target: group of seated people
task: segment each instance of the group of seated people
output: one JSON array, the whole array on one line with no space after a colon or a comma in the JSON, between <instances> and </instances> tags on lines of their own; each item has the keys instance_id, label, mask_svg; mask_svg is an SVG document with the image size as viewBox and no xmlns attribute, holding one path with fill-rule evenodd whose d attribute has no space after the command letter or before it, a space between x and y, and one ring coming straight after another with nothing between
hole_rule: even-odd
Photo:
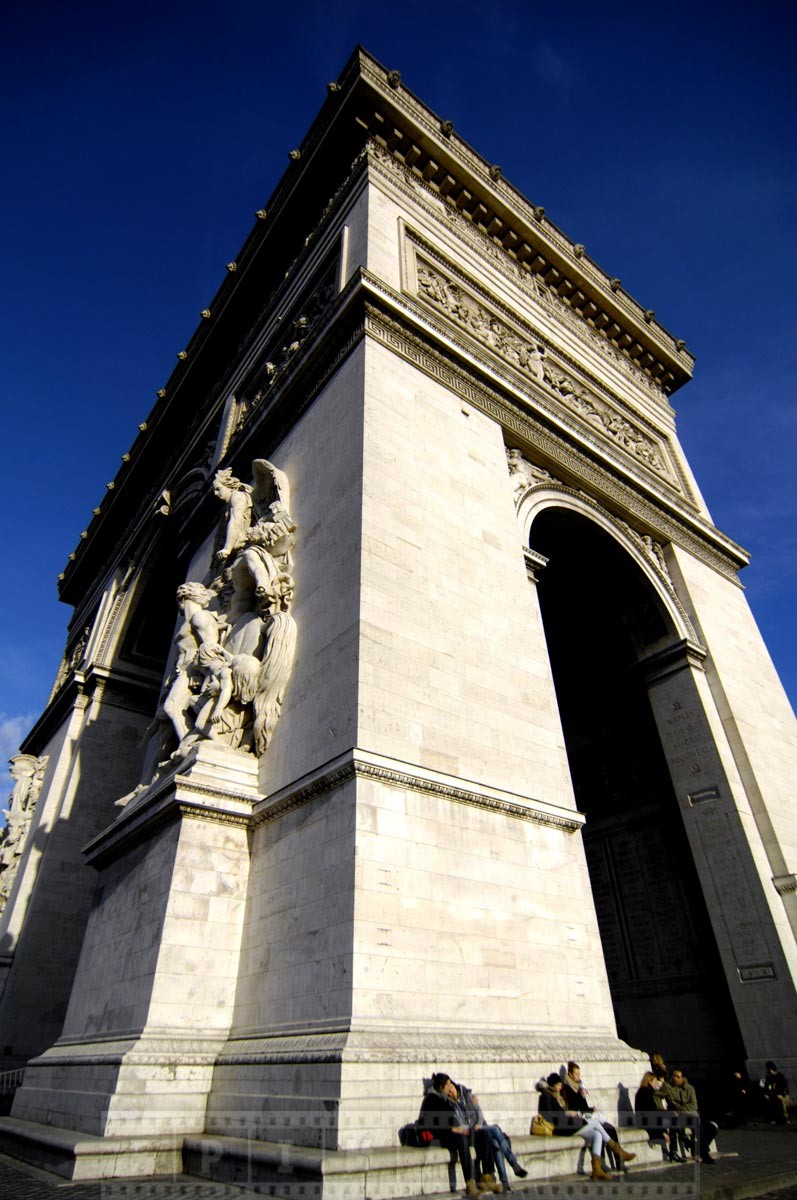
<instances>
[{"instance_id":1,"label":"group of seated people","mask_svg":"<svg viewBox=\"0 0 797 1200\"><path fill-rule=\"evenodd\" d=\"M611 1180L604 1167L603 1159L606 1154L614 1170L625 1171L627 1163L637 1157L620 1146L617 1129L590 1105L587 1091L581 1079L580 1066L569 1060L564 1077L554 1072L535 1085L540 1093L538 1110L553 1126L553 1136L579 1136L591 1153L592 1179Z\"/></svg>"},{"instance_id":2,"label":"group of seated people","mask_svg":"<svg viewBox=\"0 0 797 1200\"><path fill-rule=\"evenodd\" d=\"M765 1063L765 1075L758 1081L751 1080L743 1067L732 1071L727 1089L727 1101L723 1111L726 1123L732 1126L754 1121L763 1121L775 1125L785 1125L789 1123L789 1107L791 1103L787 1079L772 1059Z\"/></svg>"},{"instance_id":3,"label":"group of seated people","mask_svg":"<svg viewBox=\"0 0 797 1200\"><path fill-rule=\"evenodd\" d=\"M509 1192L507 1162L517 1177L525 1178L529 1172L521 1166L513 1152L510 1139L500 1126L486 1121L477 1096L465 1086L454 1082L447 1074L441 1072L434 1075L422 1102L417 1125L438 1140L440 1144L458 1158L465 1182L464 1194L472 1198L484 1193ZM606 1152L617 1169L626 1170L626 1163L637 1157L620 1147L616 1128L589 1106L587 1093L581 1081L579 1064L569 1062L564 1077L554 1073L536 1084L540 1092L539 1111L553 1125L553 1136L579 1135L591 1151L592 1179L609 1180L601 1158Z\"/></svg>"},{"instance_id":4,"label":"group of seated people","mask_svg":"<svg viewBox=\"0 0 797 1200\"><path fill-rule=\"evenodd\" d=\"M529 1173L519 1163L512 1150L510 1139L498 1125L487 1123L477 1097L467 1087L454 1083L447 1074L441 1072L432 1075L431 1084L422 1101L418 1122L420 1127L433 1133L442 1146L457 1155L465 1182L465 1196L475 1197L483 1193L510 1192L506 1168L508 1162L517 1177L524 1178ZM471 1143L476 1160L475 1165L471 1155ZM495 1178L496 1168L500 1179L500 1185Z\"/></svg>"},{"instance_id":5,"label":"group of seated people","mask_svg":"<svg viewBox=\"0 0 797 1200\"><path fill-rule=\"evenodd\" d=\"M434 1138L459 1161L465 1182L465 1196L476 1197L483 1193L509 1192L507 1163L519 1179L528 1176L514 1154L509 1136L496 1124L487 1123L477 1095L442 1072L431 1076L416 1124L428 1140ZM635 1124L647 1130L649 1142L660 1145L665 1162L686 1163L687 1155L713 1165L710 1148L718 1128L716 1122L700 1118L696 1092L680 1067L668 1068L659 1052L651 1055L651 1069L644 1073L634 1100ZM544 1131L558 1137L578 1136L591 1156L592 1180L608 1180L606 1161L612 1170L626 1172L626 1164L637 1156L621 1147L616 1127L591 1106L578 1063L569 1060L566 1069L548 1075L537 1083L539 1115L551 1124ZM778 1124L788 1120L788 1082L773 1062L766 1062L766 1076L755 1086L740 1072L733 1073L743 1103L755 1103L757 1110Z\"/></svg>"},{"instance_id":6,"label":"group of seated people","mask_svg":"<svg viewBox=\"0 0 797 1200\"><path fill-rule=\"evenodd\" d=\"M677 1115L666 1125L664 1121L652 1121L646 1124L649 1140L660 1144L665 1158L671 1162L686 1163L688 1154L706 1164L714 1164L710 1148L718 1127L714 1121L700 1120L696 1092L680 1067L667 1068L660 1053L651 1055L651 1070L644 1074L635 1098L634 1108L637 1115L670 1112Z\"/></svg>"}]
</instances>

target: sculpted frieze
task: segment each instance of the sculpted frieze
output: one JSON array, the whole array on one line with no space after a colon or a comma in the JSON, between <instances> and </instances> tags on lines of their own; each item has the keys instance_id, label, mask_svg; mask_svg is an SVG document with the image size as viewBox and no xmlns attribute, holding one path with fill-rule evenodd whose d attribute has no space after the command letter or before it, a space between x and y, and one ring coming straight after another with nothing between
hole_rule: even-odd
<instances>
[{"instance_id":1,"label":"sculpted frieze","mask_svg":"<svg viewBox=\"0 0 797 1200\"><path fill-rule=\"evenodd\" d=\"M290 497L287 476L266 459L252 462L252 483L243 483L228 469L216 471L212 490L224 506L218 548L206 579L185 581L177 590L179 621L175 637L176 659L166 680L159 717L170 724L178 744L170 757L179 761L203 738L262 755L266 750L280 714L285 687L291 674L296 644L296 624L290 612L294 585L291 571L296 525L289 511Z\"/></svg>"},{"instance_id":2,"label":"sculpted frieze","mask_svg":"<svg viewBox=\"0 0 797 1200\"><path fill-rule=\"evenodd\" d=\"M448 277L436 266L418 257L417 262L418 295L450 318L477 340L531 380L553 394L587 423L671 484L676 485L660 446L653 438L582 382L550 353L541 341L525 337L510 326L452 278Z\"/></svg>"},{"instance_id":3,"label":"sculpted frieze","mask_svg":"<svg viewBox=\"0 0 797 1200\"><path fill-rule=\"evenodd\" d=\"M657 526L663 534L738 586L738 570L745 560L743 551L725 539L722 547L694 529L692 505L657 481L658 502L649 500L634 486L620 479L603 464L579 450L572 440L555 433L503 390L492 389L482 376L478 377L463 363L443 355L440 347L374 306L366 305L366 330L369 335L501 425L508 434L536 448L545 460L560 465L567 476L582 479L590 490L639 517L640 522ZM666 495L666 508L661 502Z\"/></svg>"},{"instance_id":4,"label":"sculpted frieze","mask_svg":"<svg viewBox=\"0 0 797 1200\"><path fill-rule=\"evenodd\" d=\"M5 910L18 870L21 857L31 824L48 761L48 756L37 757L26 754L19 754L9 759L9 768L14 785L7 809L3 811L7 824L0 834L0 912Z\"/></svg>"},{"instance_id":5,"label":"sculpted frieze","mask_svg":"<svg viewBox=\"0 0 797 1200\"><path fill-rule=\"evenodd\" d=\"M272 340L243 384L237 389L236 412L233 436L237 434L266 400L278 381L289 371L298 352L321 321L337 293L337 256L334 261L326 266L321 278L316 279L308 295L300 302L299 311L280 325L278 339Z\"/></svg>"},{"instance_id":6,"label":"sculpted frieze","mask_svg":"<svg viewBox=\"0 0 797 1200\"><path fill-rule=\"evenodd\" d=\"M464 216L457 208L448 203L424 180L416 175L378 143L368 143L369 156L380 168L389 172L394 182L406 193L411 193L417 202L421 202L425 210L436 217L444 217L457 236L471 245L482 255L486 254L505 276L533 298L546 306L586 344L629 376L637 386L642 386L659 403L669 403L661 385L589 324L582 314L574 310L536 274L531 272L514 258L484 230Z\"/></svg>"},{"instance_id":7,"label":"sculpted frieze","mask_svg":"<svg viewBox=\"0 0 797 1200\"><path fill-rule=\"evenodd\" d=\"M75 639L69 643L58 669L48 703L52 701L61 689L71 673L77 669L83 663L87 644L91 631L91 625L86 625Z\"/></svg>"}]
</instances>

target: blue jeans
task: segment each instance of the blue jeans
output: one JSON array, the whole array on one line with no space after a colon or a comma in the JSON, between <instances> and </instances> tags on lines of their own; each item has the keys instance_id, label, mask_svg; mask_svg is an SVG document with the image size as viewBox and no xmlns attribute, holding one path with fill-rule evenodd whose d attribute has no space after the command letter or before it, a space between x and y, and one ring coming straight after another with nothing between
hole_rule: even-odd
<instances>
[{"instance_id":1,"label":"blue jeans","mask_svg":"<svg viewBox=\"0 0 797 1200\"><path fill-rule=\"evenodd\" d=\"M489 1135L492 1142L494 1158L497 1171L502 1184L507 1184L506 1160L512 1165L516 1164L509 1140L503 1130L497 1125L487 1125L483 1128Z\"/></svg>"}]
</instances>

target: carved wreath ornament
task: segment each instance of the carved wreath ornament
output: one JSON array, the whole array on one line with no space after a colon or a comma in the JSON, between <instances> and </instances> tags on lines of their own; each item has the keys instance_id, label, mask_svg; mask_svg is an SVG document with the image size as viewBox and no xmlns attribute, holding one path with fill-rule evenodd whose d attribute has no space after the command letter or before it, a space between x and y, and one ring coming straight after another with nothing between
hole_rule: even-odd
<instances>
[{"instance_id":1,"label":"carved wreath ornament","mask_svg":"<svg viewBox=\"0 0 797 1200\"><path fill-rule=\"evenodd\" d=\"M171 758L182 759L200 739L211 739L261 755L266 750L280 714L284 690L292 671L296 642L296 624L290 612L294 584L290 571L296 526L290 515L288 477L264 458L252 463L253 481L244 484L227 469L216 472L213 491L226 508L222 543L204 582L186 581L176 590L180 618L175 638L176 660L165 684L160 716L170 721L180 743Z\"/></svg>"}]
</instances>

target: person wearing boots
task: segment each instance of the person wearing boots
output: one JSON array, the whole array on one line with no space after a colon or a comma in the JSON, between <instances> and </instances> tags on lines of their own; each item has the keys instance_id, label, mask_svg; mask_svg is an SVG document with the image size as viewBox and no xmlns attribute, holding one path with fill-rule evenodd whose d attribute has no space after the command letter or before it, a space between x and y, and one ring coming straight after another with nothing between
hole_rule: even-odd
<instances>
[{"instance_id":1,"label":"person wearing boots","mask_svg":"<svg viewBox=\"0 0 797 1200\"><path fill-rule=\"evenodd\" d=\"M594 1114L595 1110L589 1104L589 1094L581 1078L580 1065L569 1060L563 1084L563 1094L567 1109L587 1114ZM607 1121L602 1114L598 1114L597 1118L602 1124L611 1139L608 1150L609 1164L613 1170L627 1172L627 1168L620 1155L612 1148L612 1144L619 1146L619 1139L616 1127Z\"/></svg>"},{"instance_id":2,"label":"person wearing boots","mask_svg":"<svg viewBox=\"0 0 797 1200\"><path fill-rule=\"evenodd\" d=\"M664 1080L652 1070L643 1075L640 1086L636 1093L634 1105L635 1114L644 1114L660 1112L664 1110L664 1103L660 1093ZM669 1132L665 1129L658 1129L654 1127L647 1126L648 1137L651 1144L657 1143L661 1145L663 1159L673 1162L686 1162L685 1158L679 1156L673 1148Z\"/></svg>"},{"instance_id":3,"label":"person wearing boots","mask_svg":"<svg viewBox=\"0 0 797 1200\"><path fill-rule=\"evenodd\" d=\"M662 1084L659 1094L666 1100L668 1108L680 1114L693 1114L699 1116L698 1104L695 1090L679 1067L673 1067L671 1073L671 1082ZM699 1156L702 1163L713 1165L715 1161L710 1153L710 1146L717 1130L716 1122L699 1120ZM682 1132L678 1131L679 1135L678 1140L683 1150L684 1140ZM690 1149L695 1153L694 1140Z\"/></svg>"},{"instance_id":4,"label":"person wearing boots","mask_svg":"<svg viewBox=\"0 0 797 1200\"><path fill-rule=\"evenodd\" d=\"M489 1135L492 1145L493 1157L503 1192L510 1192L505 1163L509 1163L517 1177L524 1178L528 1175L527 1170L520 1165L512 1149L510 1139L498 1125L487 1123L478 1098L470 1089L460 1084L454 1084L468 1118L468 1122L472 1130L477 1131L483 1130ZM476 1159L476 1177L477 1185L484 1183L493 1191L494 1177L479 1157L479 1146L474 1144Z\"/></svg>"},{"instance_id":5,"label":"person wearing boots","mask_svg":"<svg viewBox=\"0 0 797 1200\"><path fill-rule=\"evenodd\" d=\"M547 1078L538 1082L536 1088L541 1093L537 1111L554 1125L554 1136L578 1136L583 1139L591 1154L592 1173L591 1178L595 1180L611 1180L612 1176L608 1175L603 1168L601 1159L605 1148L610 1146L618 1152L621 1161L629 1161L636 1157L633 1153L626 1152L610 1138L600 1121L587 1113L568 1110L563 1093L563 1081L557 1073L551 1073Z\"/></svg>"},{"instance_id":6,"label":"person wearing boots","mask_svg":"<svg viewBox=\"0 0 797 1200\"><path fill-rule=\"evenodd\" d=\"M447 1074L440 1072L432 1076L432 1086L422 1101L418 1122L421 1127L431 1130L444 1148L457 1154L465 1183L464 1195L474 1198L485 1192L502 1192L501 1188L489 1174L482 1176L478 1187L474 1177L474 1167L471 1155L471 1138L482 1165L482 1171L493 1166L491 1137L482 1129L472 1130L468 1115L456 1086ZM491 1183L484 1183L489 1176Z\"/></svg>"}]
</instances>

